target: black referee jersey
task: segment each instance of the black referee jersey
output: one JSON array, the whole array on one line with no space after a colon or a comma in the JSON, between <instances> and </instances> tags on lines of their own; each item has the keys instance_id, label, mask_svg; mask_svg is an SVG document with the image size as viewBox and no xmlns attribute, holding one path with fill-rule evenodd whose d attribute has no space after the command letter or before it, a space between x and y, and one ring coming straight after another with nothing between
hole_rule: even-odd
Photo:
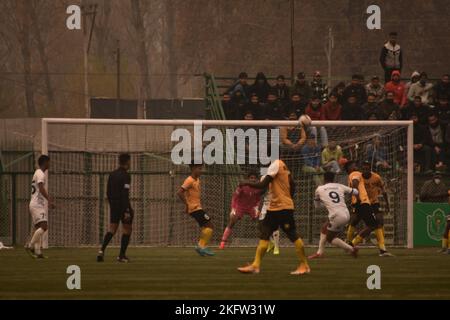
<instances>
[{"instance_id":1,"label":"black referee jersey","mask_svg":"<svg viewBox=\"0 0 450 320\"><path fill-rule=\"evenodd\" d=\"M109 175L107 186L107 195L109 202L111 206L117 207L125 209L131 209L130 201L129 196L131 180L130 174L124 169L120 167L114 171Z\"/></svg>"}]
</instances>

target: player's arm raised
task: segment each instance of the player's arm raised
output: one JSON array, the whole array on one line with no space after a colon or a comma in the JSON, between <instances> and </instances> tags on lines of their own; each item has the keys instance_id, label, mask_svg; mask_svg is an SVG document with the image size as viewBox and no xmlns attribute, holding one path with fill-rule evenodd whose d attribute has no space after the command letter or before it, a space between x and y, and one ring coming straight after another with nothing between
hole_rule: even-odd
<instances>
[{"instance_id":1,"label":"player's arm raised","mask_svg":"<svg viewBox=\"0 0 450 320\"><path fill-rule=\"evenodd\" d=\"M271 176L267 175L266 175L263 180L258 182L243 181L238 185L241 186L249 186L253 188L260 189L265 189L269 186L270 182L274 179Z\"/></svg>"}]
</instances>

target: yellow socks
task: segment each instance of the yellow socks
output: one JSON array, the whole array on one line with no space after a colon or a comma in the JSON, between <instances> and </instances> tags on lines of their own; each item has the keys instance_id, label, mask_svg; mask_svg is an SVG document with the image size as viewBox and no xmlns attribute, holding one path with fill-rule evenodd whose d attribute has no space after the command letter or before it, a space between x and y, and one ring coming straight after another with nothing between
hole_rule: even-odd
<instances>
[{"instance_id":1,"label":"yellow socks","mask_svg":"<svg viewBox=\"0 0 450 320\"><path fill-rule=\"evenodd\" d=\"M200 248L205 248L208 244L212 236L213 230L213 229L206 227L201 229L200 239L198 244Z\"/></svg>"},{"instance_id":2,"label":"yellow socks","mask_svg":"<svg viewBox=\"0 0 450 320\"><path fill-rule=\"evenodd\" d=\"M260 240L257 248L254 262L252 263L253 267L259 268L263 257L267 250L269 243L269 241L265 240Z\"/></svg>"},{"instance_id":3,"label":"yellow socks","mask_svg":"<svg viewBox=\"0 0 450 320\"><path fill-rule=\"evenodd\" d=\"M305 264L308 265L307 259L304 250L304 244L302 240L302 239L298 238L294 243L296 252L298 256L300 261Z\"/></svg>"},{"instance_id":4,"label":"yellow socks","mask_svg":"<svg viewBox=\"0 0 450 320\"><path fill-rule=\"evenodd\" d=\"M350 225L349 224L347 231L347 239L348 241L352 241L354 233L355 233L355 227Z\"/></svg>"},{"instance_id":5,"label":"yellow socks","mask_svg":"<svg viewBox=\"0 0 450 320\"><path fill-rule=\"evenodd\" d=\"M447 249L449 245L448 240L449 239L443 238L442 239L442 249Z\"/></svg>"},{"instance_id":6,"label":"yellow socks","mask_svg":"<svg viewBox=\"0 0 450 320\"><path fill-rule=\"evenodd\" d=\"M362 242L365 239L359 235L358 235L352 240L352 244L355 246Z\"/></svg>"},{"instance_id":7,"label":"yellow socks","mask_svg":"<svg viewBox=\"0 0 450 320\"><path fill-rule=\"evenodd\" d=\"M374 232L376 236L379 249L383 251L386 251L385 244L385 242L383 229L382 227L374 230Z\"/></svg>"}]
</instances>

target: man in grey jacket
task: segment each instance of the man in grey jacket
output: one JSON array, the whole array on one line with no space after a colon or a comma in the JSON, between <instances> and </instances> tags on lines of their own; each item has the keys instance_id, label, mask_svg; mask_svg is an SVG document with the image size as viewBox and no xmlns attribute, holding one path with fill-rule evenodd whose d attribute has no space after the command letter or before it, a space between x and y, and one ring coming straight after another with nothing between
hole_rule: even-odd
<instances>
[{"instance_id":1,"label":"man in grey jacket","mask_svg":"<svg viewBox=\"0 0 450 320\"><path fill-rule=\"evenodd\" d=\"M397 33L392 31L389 35L389 41L385 43L381 51L380 58L380 63L385 73L385 83L390 82L391 78L392 71L396 70L401 71L403 63L403 55L402 50L400 46L397 42Z\"/></svg>"}]
</instances>

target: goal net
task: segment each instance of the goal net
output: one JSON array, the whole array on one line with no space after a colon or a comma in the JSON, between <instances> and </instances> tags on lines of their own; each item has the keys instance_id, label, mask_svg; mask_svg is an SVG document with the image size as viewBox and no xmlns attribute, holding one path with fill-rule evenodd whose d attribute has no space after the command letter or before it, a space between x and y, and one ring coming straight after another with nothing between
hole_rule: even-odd
<instances>
[{"instance_id":1,"label":"goal net","mask_svg":"<svg viewBox=\"0 0 450 320\"><path fill-rule=\"evenodd\" d=\"M323 163L321 151L324 145L338 145L347 160L370 161L373 170L381 175L386 184L391 210L384 216L386 240L387 245L411 246L412 222L412 161L407 161L411 153L408 137L411 133L408 122L315 122L307 131L308 138L303 147L288 146L289 142L298 140L300 130L296 121L259 121L255 122L239 121L144 120L44 119L42 127L42 152L50 154L51 162L48 182L49 191L55 200L57 208L49 213L49 246L95 246L100 244L109 224L109 206L106 196L106 186L109 173L118 167L118 155L125 152L131 155L131 185L130 196L135 215L131 245L141 246L190 246L195 244L199 235L197 223L184 212L184 207L175 194L189 173L188 165L180 163L181 142L186 143L189 156L212 155L215 162L205 165L201 183L203 208L212 219L215 229L212 243L218 243L229 218L231 197L238 183L249 171L270 165L261 153L269 155L277 150L288 166L296 183L295 206L295 216L299 234L307 244L317 244L320 227L326 221L327 212L314 208L313 197L315 189L322 181L323 170L336 170L338 182L347 184L347 177L340 165ZM233 246L254 246L257 242L257 223L246 216L235 227L229 243ZM283 245L290 244L283 235L281 240ZM249 130L256 132L256 140L249 134ZM385 208L384 202L380 199L382 212ZM265 140L267 149L264 153L263 146ZM236 136L227 136L232 131ZM243 149L245 156L239 156Z\"/></svg>"}]
</instances>

